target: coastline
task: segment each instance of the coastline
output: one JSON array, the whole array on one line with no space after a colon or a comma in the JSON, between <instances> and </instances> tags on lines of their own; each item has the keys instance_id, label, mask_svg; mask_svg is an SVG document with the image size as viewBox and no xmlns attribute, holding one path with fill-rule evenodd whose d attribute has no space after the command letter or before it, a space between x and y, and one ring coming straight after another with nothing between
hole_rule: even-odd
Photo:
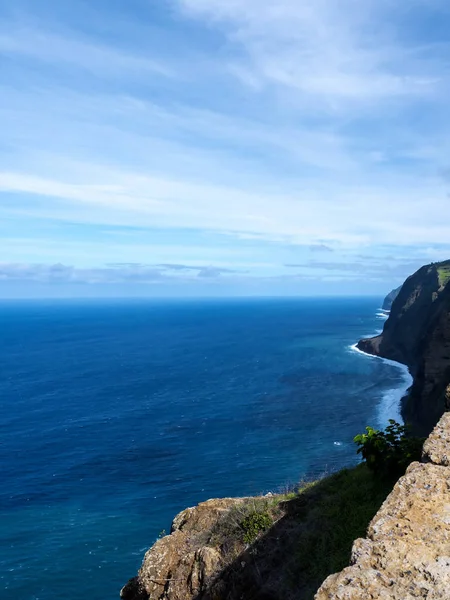
<instances>
[{"instance_id":1,"label":"coastline","mask_svg":"<svg viewBox=\"0 0 450 600\"><path fill-rule=\"evenodd\" d=\"M357 347L358 341L348 348L353 351L366 357L383 361L386 364L396 367L402 372L403 384L398 387L389 389L383 393L378 410L379 427L386 427L389 423L389 419L393 419L400 424L404 424L402 413L403 400L407 395L413 383L413 378L407 365L390 359L368 353L362 350ZM376 315L381 319L386 320L389 316L389 311L378 309ZM383 330L381 329L366 337L371 337L381 334Z\"/></svg>"}]
</instances>

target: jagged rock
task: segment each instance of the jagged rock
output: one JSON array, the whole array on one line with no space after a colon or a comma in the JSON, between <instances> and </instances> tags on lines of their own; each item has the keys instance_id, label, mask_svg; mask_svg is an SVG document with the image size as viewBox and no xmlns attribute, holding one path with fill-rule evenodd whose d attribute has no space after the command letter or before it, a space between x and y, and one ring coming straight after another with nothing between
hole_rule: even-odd
<instances>
[{"instance_id":1,"label":"jagged rock","mask_svg":"<svg viewBox=\"0 0 450 600\"><path fill-rule=\"evenodd\" d=\"M448 600L450 596L450 469L440 465L413 463L396 485L369 526L367 539L356 540L353 547L351 565L339 573L328 577L315 596L315 600L416 600L421 597L430 600Z\"/></svg>"},{"instance_id":2,"label":"jagged rock","mask_svg":"<svg viewBox=\"0 0 450 600\"><path fill-rule=\"evenodd\" d=\"M450 412L447 412L441 419L429 437L425 442L423 449L423 462L431 462L437 465L446 466L450 466Z\"/></svg>"},{"instance_id":3,"label":"jagged rock","mask_svg":"<svg viewBox=\"0 0 450 600\"><path fill-rule=\"evenodd\" d=\"M245 499L222 498L205 501L194 508L187 508L176 516L172 523L171 534L163 537L156 542L145 555L138 576L130 580L121 591L121 599L126 600L161 600L169 598L173 600L184 600L195 597L205 589L211 579L221 567L221 555L218 549L206 545L208 533L221 516Z\"/></svg>"}]
</instances>

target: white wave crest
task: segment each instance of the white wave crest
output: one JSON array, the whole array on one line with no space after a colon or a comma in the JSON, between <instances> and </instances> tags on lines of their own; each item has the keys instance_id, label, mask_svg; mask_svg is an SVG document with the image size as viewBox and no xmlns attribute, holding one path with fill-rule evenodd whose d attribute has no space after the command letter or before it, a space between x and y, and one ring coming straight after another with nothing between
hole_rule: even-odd
<instances>
[{"instance_id":1,"label":"white wave crest","mask_svg":"<svg viewBox=\"0 0 450 600\"><path fill-rule=\"evenodd\" d=\"M400 370L402 374L402 382L399 387L388 390L384 392L378 409L378 418L379 426L384 428L389 424L389 420L392 419L399 423L403 423L403 419L401 413L401 399L405 396L413 381L412 377L407 366L399 362L366 353L358 348L356 344L352 344L350 349L369 359L375 360L379 360Z\"/></svg>"}]
</instances>

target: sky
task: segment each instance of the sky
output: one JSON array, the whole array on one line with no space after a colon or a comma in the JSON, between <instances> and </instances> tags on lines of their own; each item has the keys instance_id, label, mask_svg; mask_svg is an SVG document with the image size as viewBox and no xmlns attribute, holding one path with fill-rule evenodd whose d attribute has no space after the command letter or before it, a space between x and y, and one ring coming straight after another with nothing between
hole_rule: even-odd
<instances>
[{"instance_id":1,"label":"sky","mask_svg":"<svg viewBox=\"0 0 450 600\"><path fill-rule=\"evenodd\" d=\"M450 3L446 0L215 0L0 0L0 298L27 297L129 296L384 295L424 263L450 258L448 211L450 199Z\"/></svg>"}]
</instances>

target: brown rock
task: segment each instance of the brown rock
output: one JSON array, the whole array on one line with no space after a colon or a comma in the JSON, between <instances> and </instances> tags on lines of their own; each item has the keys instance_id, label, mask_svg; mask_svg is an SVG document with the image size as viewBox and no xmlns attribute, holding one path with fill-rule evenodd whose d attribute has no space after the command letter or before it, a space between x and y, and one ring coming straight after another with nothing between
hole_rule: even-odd
<instances>
[{"instance_id":1,"label":"brown rock","mask_svg":"<svg viewBox=\"0 0 450 600\"><path fill-rule=\"evenodd\" d=\"M172 524L171 534L159 539L145 555L138 576L129 581L121 592L121 599L126 600L161 600L169 598L173 600L184 600L194 598L202 592L221 567L221 554L219 549L207 546L208 535L214 525L224 513L237 504L241 503L243 499L224 498L205 501L194 508L187 508L176 516Z\"/></svg>"},{"instance_id":2,"label":"brown rock","mask_svg":"<svg viewBox=\"0 0 450 600\"><path fill-rule=\"evenodd\" d=\"M434 429L430 436L425 442L423 449L423 462L431 462L437 465L446 466L450 466L450 412L446 412Z\"/></svg>"},{"instance_id":3,"label":"brown rock","mask_svg":"<svg viewBox=\"0 0 450 600\"><path fill-rule=\"evenodd\" d=\"M352 564L341 572L327 578L315 596L315 600L415 600L419 598L448 600L450 596L450 469L432 464L413 463L396 485L369 526L367 539L355 541L352 553Z\"/></svg>"}]
</instances>

